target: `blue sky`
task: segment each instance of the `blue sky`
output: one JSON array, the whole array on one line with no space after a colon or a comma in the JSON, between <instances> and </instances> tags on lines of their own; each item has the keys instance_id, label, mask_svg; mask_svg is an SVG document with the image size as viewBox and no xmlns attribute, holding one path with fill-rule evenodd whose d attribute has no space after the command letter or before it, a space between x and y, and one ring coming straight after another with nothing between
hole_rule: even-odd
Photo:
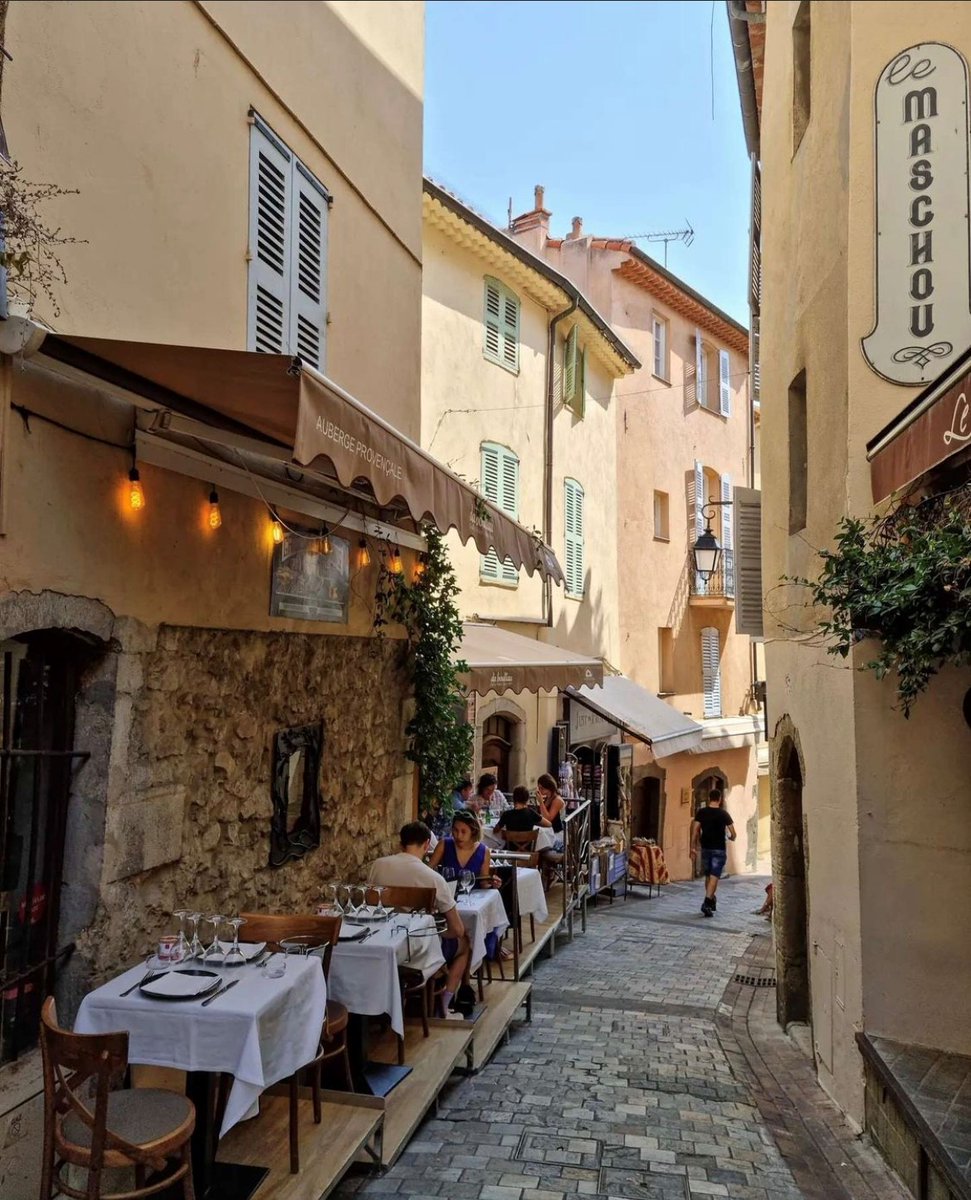
<instances>
[{"instance_id":1,"label":"blue sky","mask_svg":"<svg viewBox=\"0 0 971 1200\"><path fill-rule=\"evenodd\" d=\"M503 226L511 195L514 215L532 207L533 185L543 183L554 236L568 233L573 215L583 216L585 232L600 236L623 236L693 226L696 236L692 246L670 245L668 267L722 308L747 324L746 273L749 177L725 7L722 0L615 2L611 0L428 0L426 18L425 170ZM663 262L663 245L641 242L640 247Z\"/></svg>"}]
</instances>

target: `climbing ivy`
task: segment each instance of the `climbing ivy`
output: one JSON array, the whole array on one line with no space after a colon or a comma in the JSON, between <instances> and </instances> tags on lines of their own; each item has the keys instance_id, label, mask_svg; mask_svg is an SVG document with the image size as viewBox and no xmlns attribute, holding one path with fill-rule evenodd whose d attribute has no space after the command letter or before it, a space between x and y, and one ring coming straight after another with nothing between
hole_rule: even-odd
<instances>
[{"instance_id":1,"label":"climbing ivy","mask_svg":"<svg viewBox=\"0 0 971 1200\"><path fill-rule=\"evenodd\" d=\"M431 526L423 530L429 548L421 561L422 570L412 582L382 564L378 584L374 626L379 629L392 622L402 625L407 634L415 700L415 713L407 727L409 759L418 765L420 809L451 815L453 788L466 773L472 756L473 729L465 720L465 698L457 676L468 669L467 664L453 658L462 640L462 623L457 604L458 586L442 535Z\"/></svg>"},{"instance_id":2,"label":"climbing ivy","mask_svg":"<svg viewBox=\"0 0 971 1200\"><path fill-rule=\"evenodd\" d=\"M788 579L808 588L813 603L828 613L817 625L830 653L846 658L857 643L869 637L880 640L880 653L861 668L894 678L899 706L907 717L935 674L945 666L971 664L971 489L963 488L913 504L903 503L888 515L867 520L843 518L832 550L821 550L822 569L817 579Z\"/></svg>"}]
</instances>

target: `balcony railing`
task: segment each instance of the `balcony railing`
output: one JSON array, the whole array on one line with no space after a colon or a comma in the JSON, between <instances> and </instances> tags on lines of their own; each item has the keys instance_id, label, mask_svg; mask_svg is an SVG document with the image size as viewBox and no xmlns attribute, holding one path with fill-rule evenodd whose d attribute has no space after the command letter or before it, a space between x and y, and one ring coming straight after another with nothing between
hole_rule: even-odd
<instances>
[{"instance_id":1,"label":"balcony railing","mask_svg":"<svg viewBox=\"0 0 971 1200\"><path fill-rule=\"evenodd\" d=\"M691 597L732 600L735 598L735 575L734 552L730 549L722 549L717 570L707 581L696 571L693 553L688 553L687 568L689 584L689 593Z\"/></svg>"}]
</instances>

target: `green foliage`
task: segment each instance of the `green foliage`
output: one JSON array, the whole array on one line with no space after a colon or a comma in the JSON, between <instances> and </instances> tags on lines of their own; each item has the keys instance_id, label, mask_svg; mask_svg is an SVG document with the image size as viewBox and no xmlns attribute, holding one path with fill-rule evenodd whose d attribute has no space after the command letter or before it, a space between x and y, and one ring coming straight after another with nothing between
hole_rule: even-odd
<instances>
[{"instance_id":1,"label":"green foliage","mask_svg":"<svg viewBox=\"0 0 971 1200\"><path fill-rule=\"evenodd\" d=\"M457 583L441 533L430 527L423 530L429 544L422 573L410 584L403 574L393 574L383 564L378 584L375 628L394 622L402 625L407 632L416 706L415 715L407 726L409 759L418 765L421 810L430 811L438 808L449 816L452 810L451 795L457 781L466 774L472 756L473 728L465 722L465 699L457 677L468 665L452 659L462 639L462 623L456 603Z\"/></svg>"},{"instance_id":2,"label":"green foliage","mask_svg":"<svg viewBox=\"0 0 971 1200\"><path fill-rule=\"evenodd\" d=\"M791 580L808 588L814 603L830 613L819 625L831 653L847 658L856 643L870 637L881 640L880 655L863 666L881 678L893 674L900 708L908 717L916 700L942 666L971 664L971 491L963 489L913 504L903 504L887 517L865 521L843 518L834 549L820 552L823 568L817 580Z\"/></svg>"}]
</instances>

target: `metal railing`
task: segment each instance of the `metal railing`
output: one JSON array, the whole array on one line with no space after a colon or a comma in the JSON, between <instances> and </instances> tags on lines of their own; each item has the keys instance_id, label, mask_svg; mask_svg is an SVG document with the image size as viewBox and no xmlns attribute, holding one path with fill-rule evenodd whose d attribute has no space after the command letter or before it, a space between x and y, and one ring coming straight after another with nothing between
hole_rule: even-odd
<instances>
[{"instance_id":1,"label":"metal railing","mask_svg":"<svg viewBox=\"0 0 971 1200\"><path fill-rule=\"evenodd\" d=\"M723 549L720 554L718 569L707 581L696 571L693 553L689 551L687 559L687 569L690 595L703 597L735 599L735 574L734 551L730 549Z\"/></svg>"},{"instance_id":2,"label":"metal railing","mask_svg":"<svg viewBox=\"0 0 971 1200\"><path fill-rule=\"evenodd\" d=\"M579 911L582 930L586 932L586 907L589 890L591 801L586 801L564 817L563 910L571 940L573 935L574 914Z\"/></svg>"}]
</instances>

